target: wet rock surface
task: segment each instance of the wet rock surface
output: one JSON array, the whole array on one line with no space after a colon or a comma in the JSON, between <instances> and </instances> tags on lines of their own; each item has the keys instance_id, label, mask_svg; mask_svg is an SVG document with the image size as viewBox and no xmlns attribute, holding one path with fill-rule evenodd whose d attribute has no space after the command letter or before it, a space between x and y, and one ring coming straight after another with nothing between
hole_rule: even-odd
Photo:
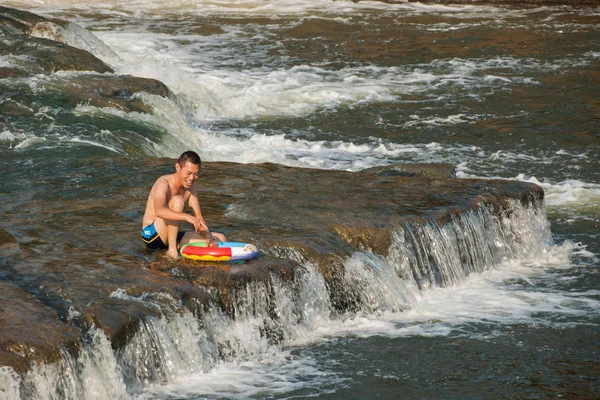
<instances>
[{"instance_id":1,"label":"wet rock surface","mask_svg":"<svg viewBox=\"0 0 600 400\"><path fill-rule=\"evenodd\" d=\"M415 177L419 176L429 178L443 179L446 178L456 178L456 173L454 165L435 163L416 163L414 164L399 164L388 166L370 168L362 171L365 172L369 172L384 176L392 176Z\"/></svg>"},{"instance_id":2,"label":"wet rock surface","mask_svg":"<svg viewBox=\"0 0 600 400\"><path fill-rule=\"evenodd\" d=\"M29 12L0 6L0 53L13 64L14 68L3 68L7 70L14 70L11 75L5 72L6 76L29 76L60 71L94 71L99 73L114 72L109 66L88 51L68 45L66 40L58 35L42 34L41 27L47 30L52 26L57 30L71 23L54 19L51 20Z\"/></svg>"},{"instance_id":3,"label":"wet rock surface","mask_svg":"<svg viewBox=\"0 0 600 400\"><path fill-rule=\"evenodd\" d=\"M50 363L60 358L62 348L75 356L81 344L79 332L73 327L60 321L55 310L45 305L33 295L12 284L0 280L0 365L12 367L18 373L26 372L34 363Z\"/></svg>"},{"instance_id":4,"label":"wet rock surface","mask_svg":"<svg viewBox=\"0 0 600 400\"><path fill-rule=\"evenodd\" d=\"M390 167L388 171L411 170L411 176L397 176L366 171L353 173L349 172L291 168L272 164L244 165L229 163L204 163L200 180L200 196L204 214L211 228L226 234L229 240L255 243L261 252L258 259L239 264L205 263L188 260L170 261L159 252L147 251L139 237L142 213L148 190L159 175L173 171L174 160L134 159L92 159L45 163L18 168L34 168L39 171L35 185L23 181L13 182L13 190L27 192L26 200L0 194L4 213L0 228L4 243L1 258L0 282L8 288L2 291L12 302L1 310L2 363L22 373L29 368L31 361L50 361L58 348L66 348L76 354L78 344L92 325L103 330L114 348L120 348L132 338L144 318L161 318L161 312L140 299L151 298L160 303L179 302L200 316L209 307L216 307L235 317L236 295L254 284L269 288L273 279L291 283L303 278L304 262L311 262L325 277L333 305L339 310L352 310L358 300L343 280L345 259L357 250L387 255L393 230L406 222L420 224L432 221L442 223L484 205L498 213L509 211L512 202L534 203L544 197L541 188L527 183L500 180L488 181L448 178L451 165ZM31 307L37 316L26 335L11 321L30 321ZM36 348L48 350L34 352L29 358L22 356L22 348ZM63 186L64 178L73 177L72 185Z\"/></svg>"},{"instance_id":5,"label":"wet rock surface","mask_svg":"<svg viewBox=\"0 0 600 400\"><path fill-rule=\"evenodd\" d=\"M0 121L11 121L17 118L32 117L41 114L48 114L48 104L53 104L52 115L70 113L79 105L113 109L126 112L153 113L153 107L138 95L145 93L175 100L175 95L162 82L152 79L129 76L114 75L111 67L87 50L91 48L105 54L116 57L105 45L83 28L70 22L46 18L28 12L0 6L0 54L8 65L0 67L0 92L4 93L0 106ZM55 72L68 71L75 74L55 76ZM22 78L36 76L34 86L30 81Z\"/></svg>"},{"instance_id":6,"label":"wet rock surface","mask_svg":"<svg viewBox=\"0 0 600 400\"><path fill-rule=\"evenodd\" d=\"M8 55L10 60L14 63L20 72L19 76L29 76L60 71L94 71L99 73L114 72L111 68L102 61L85 50L78 49L52 40L36 38L23 35L15 36L11 35L8 37L3 37L0 43L0 53Z\"/></svg>"},{"instance_id":7,"label":"wet rock surface","mask_svg":"<svg viewBox=\"0 0 600 400\"><path fill-rule=\"evenodd\" d=\"M242 291L249 285L258 284L270 288L274 276L281 282L291 283L298 277L297 273L302 271L302 267L299 262L283 258L277 258L263 254L257 258L246 262L237 262L227 263L195 261L183 259L177 262L175 266L171 265L163 266L174 276L190 282L195 286L206 290L213 295L217 305L224 311L234 317L235 300L233 297L234 293Z\"/></svg>"},{"instance_id":8,"label":"wet rock surface","mask_svg":"<svg viewBox=\"0 0 600 400\"><path fill-rule=\"evenodd\" d=\"M58 119L82 105L100 108L109 108L126 112L133 112L153 114L153 107L137 94L143 93L175 99L171 91L162 83L156 80L129 76L119 76L89 75L85 74L75 76L55 78L50 76L43 78L39 78L35 90L27 82L12 82L6 86L0 79L0 88L6 89L7 99L0 106L0 111L5 115L4 120L11 120L17 117L32 117L40 113L48 112L48 104L54 103L59 111L49 113ZM41 99L47 100L46 105L42 105Z\"/></svg>"},{"instance_id":9,"label":"wet rock surface","mask_svg":"<svg viewBox=\"0 0 600 400\"><path fill-rule=\"evenodd\" d=\"M39 15L27 11L1 6L0 7L0 33L7 34L29 34L35 27L39 23L50 22L50 20Z\"/></svg>"}]
</instances>

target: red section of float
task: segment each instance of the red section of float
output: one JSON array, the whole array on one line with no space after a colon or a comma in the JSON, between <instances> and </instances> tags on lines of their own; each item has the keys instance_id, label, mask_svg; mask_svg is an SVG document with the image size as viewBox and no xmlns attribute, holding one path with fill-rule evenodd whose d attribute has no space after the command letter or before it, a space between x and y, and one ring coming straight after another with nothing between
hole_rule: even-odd
<instances>
[{"instance_id":1,"label":"red section of float","mask_svg":"<svg viewBox=\"0 0 600 400\"><path fill-rule=\"evenodd\" d=\"M220 261L224 262L231 261L242 261L249 260L258 256L258 249L252 244L233 242L218 242L217 246L213 247L208 247L205 242L196 242L194 243L186 244L181 247L180 252L183 257L190 259L202 261Z\"/></svg>"},{"instance_id":2,"label":"red section of float","mask_svg":"<svg viewBox=\"0 0 600 400\"><path fill-rule=\"evenodd\" d=\"M231 248L225 247L208 247L190 246L186 246L182 251L182 255L187 256L195 257L210 256L219 258L222 257L226 257L230 258L232 255Z\"/></svg>"}]
</instances>

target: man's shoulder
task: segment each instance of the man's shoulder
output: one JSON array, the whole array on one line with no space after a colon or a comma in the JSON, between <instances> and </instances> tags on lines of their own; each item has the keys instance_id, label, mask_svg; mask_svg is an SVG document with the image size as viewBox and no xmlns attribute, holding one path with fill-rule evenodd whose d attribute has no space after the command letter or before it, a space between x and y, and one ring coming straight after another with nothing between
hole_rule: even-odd
<instances>
[{"instance_id":1,"label":"man's shoulder","mask_svg":"<svg viewBox=\"0 0 600 400\"><path fill-rule=\"evenodd\" d=\"M164 181L169 182L173 179L174 174L165 174L167 175L163 175L157 178L156 182Z\"/></svg>"},{"instance_id":2,"label":"man's shoulder","mask_svg":"<svg viewBox=\"0 0 600 400\"><path fill-rule=\"evenodd\" d=\"M172 174L166 174L168 175L163 175L158 178L157 179L154 184L154 188L164 188L168 187L169 184L172 179Z\"/></svg>"}]
</instances>

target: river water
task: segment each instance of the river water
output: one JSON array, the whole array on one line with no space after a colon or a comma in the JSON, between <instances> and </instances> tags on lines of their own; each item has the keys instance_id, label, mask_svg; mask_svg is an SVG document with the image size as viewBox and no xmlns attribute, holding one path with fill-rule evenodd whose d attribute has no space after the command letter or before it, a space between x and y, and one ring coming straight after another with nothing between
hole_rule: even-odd
<instances>
[{"instance_id":1,"label":"river water","mask_svg":"<svg viewBox=\"0 0 600 400\"><path fill-rule=\"evenodd\" d=\"M600 396L599 332L600 268L600 9L559 6L516 8L506 6L326 1L187 1L77 2L53 1L11 2L7 5L75 22L88 29L106 45L92 49L118 73L160 79L178 96L179 105L149 96L146 100L159 110L152 116L81 104L66 115L53 100L33 118L0 125L0 155L3 172L0 184L5 195L16 181L25 200L37 177L55 189L66 185L73 196L91 194L78 183L92 181L97 191L113 193L110 179L137 180L137 172L118 159L174 157L187 148L197 149L204 161L283 164L287 166L352 171L395 163L440 162L455 164L459 178L513 179L537 183L545 189L545 215L530 216L529 224L543 238L484 272L474 273L452 285L409 290L408 310L382 308L331 318L325 301L315 303L310 330L297 332L282 346L269 346L256 335L249 322L226 326L229 334L244 337L243 356L217 361L194 373L180 373L156 383L127 387L123 396L144 399L289 398L357 399L372 398L596 398ZM60 176L80 159L93 156L108 168ZM326 297L322 283L313 274L309 293ZM349 263L369 264L368 254L357 254ZM26 168L36 163L52 170L51 175ZM391 291L406 284L389 279ZM27 78L33 89L44 77ZM54 208L36 203L41 214ZM10 231L20 240L29 234Z\"/></svg>"}]
</instances>

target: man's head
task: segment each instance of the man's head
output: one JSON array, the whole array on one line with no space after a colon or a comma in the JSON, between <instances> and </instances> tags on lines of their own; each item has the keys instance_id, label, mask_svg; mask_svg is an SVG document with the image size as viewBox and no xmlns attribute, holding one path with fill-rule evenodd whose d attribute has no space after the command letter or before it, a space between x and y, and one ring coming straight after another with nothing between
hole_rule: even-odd
<instances>
[{"instance_id":1,"label":"man's head","mask_svg":"<svg viewBox=\"0 0 600 400\"><path fill-rule=\"evenodd\" d=\"M200 166L201 164L201 160L199 156L196 152L192 151L187 151L183 153L182 153L179 158L177 162L179 165L183 167L186 162L188 161L192 163L193 164Z\"/></svg>"},{"instance_id":2,"label":"man's head","mask_svg":"<svg viewBox=\"0 0 600 400\"><path fill-rule=\"evenodd\" d=\"M177 174L181 180L182 184L185 188L190 188L194 181L198 179L201 164L201 160L199 156L196 152L192 151L185 151L179 158L175 166L176 168Z\"/></svg>"}]
</instances>

